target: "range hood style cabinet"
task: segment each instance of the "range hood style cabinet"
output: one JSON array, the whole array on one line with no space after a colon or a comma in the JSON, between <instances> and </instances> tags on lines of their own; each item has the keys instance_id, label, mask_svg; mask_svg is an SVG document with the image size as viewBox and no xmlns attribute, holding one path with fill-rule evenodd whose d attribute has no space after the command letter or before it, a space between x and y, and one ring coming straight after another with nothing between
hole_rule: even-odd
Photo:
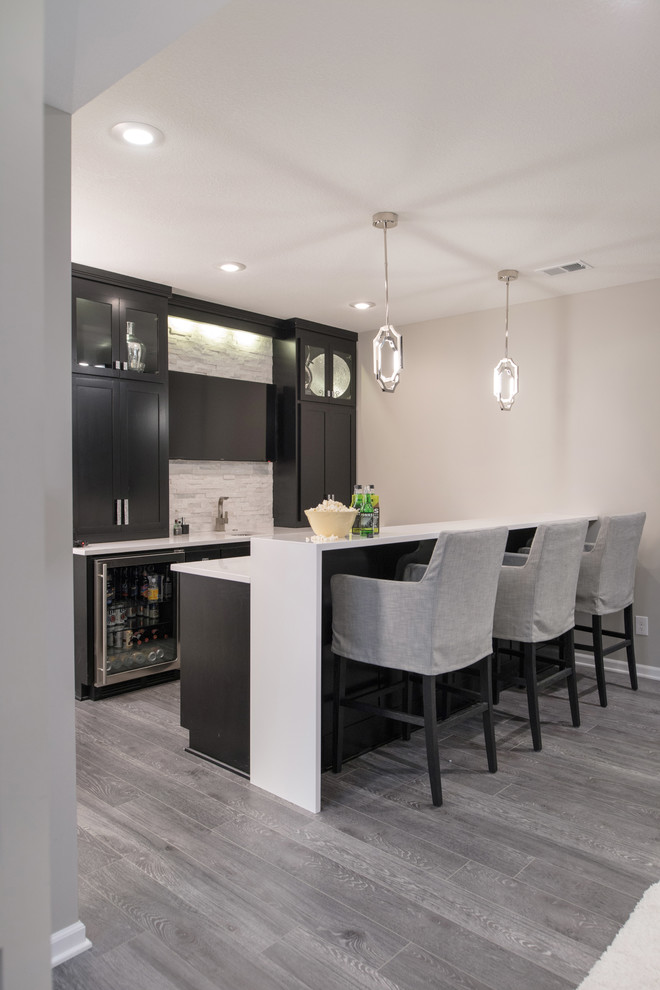
<instances>
[{"instance_id":1,"label":"range hood style cabinet","mask_svg":"<svg viewBox=\"0 0 660 990\"><path fill-rule=\"evenodd\" d=\"M73 433L73 539L91 542L167 537L169 512L168 314L263 334L273 338L273 380L276 390L276 452L273 467L273 509L275 526L307 526L304 510L331 493L348 505L355 480L356 420L356 333L296 319L286 321L172 294L170 287L74 264L72 309ZM133 333L144 346L142 372L128 369L127 323L133 323Z\"/></svg>"}]
</instances>

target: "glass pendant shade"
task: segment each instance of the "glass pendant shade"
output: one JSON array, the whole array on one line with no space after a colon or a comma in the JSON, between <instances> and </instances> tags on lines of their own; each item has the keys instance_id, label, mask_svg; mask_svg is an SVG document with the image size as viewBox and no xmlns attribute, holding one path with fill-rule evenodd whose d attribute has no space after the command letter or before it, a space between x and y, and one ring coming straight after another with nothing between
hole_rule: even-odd
<instances>
[{"instance_id":1,"label":"glass pendant shade","mask_svg":"<svg viewBox=\"0 0 660 990\"><path fill-rule=\"evenodd\" d=\"M494 395L499 404L501 410L510 412L519 389L519 367L508 355L508 341L509 333L508 329L509 309L509 283L517 278L518 274L517 270L503 270L498 273L498 279L506 283L505 338L505 354L494 369L493 388Z\"/></svg>"},{"instance_id":2,"label":"glass pendant shade","mask_svg":"<svg viewBox=\"0 0 660 990\"><path fill-rule=\"evenodd\" d=\"M403 360L402 356L403 344L402 337L392 325L386 325L381 327L373 342L373 369L376 380L383 391L393 392L399 382L400 372L403 366Z\"/></svg>"},{"instance_id":3,"label":"glass pendant shade","mask_svg":"<svg viewBox=\"0 0 660 990\"><path fill-rule=\"evenodd\" d=\"M387 241L387 229L398 225L398 214L389 212L382 212L372 215L372 225L383 230L384 236L385 298L385 325L381 327L373 341L373 369L376 380L381 389L386 392L393 392L400 381L400 373L403 366L403 346L402 335L389 323L389 295Z\"/></svg>"},{"instance_id":4,"label":"glass pendant shade","mask_svg":"<svg viewBox=\"0 0 660 990\"><path fill-rule=\"evenodd\" d=\"M517 364L507 357L500 360L494 371L494 383L493 388L495 397L498 401L501 409L508 412L512 407L515 397L518 392L518 384L519 370Z\"/></svg>"}]
</instances>

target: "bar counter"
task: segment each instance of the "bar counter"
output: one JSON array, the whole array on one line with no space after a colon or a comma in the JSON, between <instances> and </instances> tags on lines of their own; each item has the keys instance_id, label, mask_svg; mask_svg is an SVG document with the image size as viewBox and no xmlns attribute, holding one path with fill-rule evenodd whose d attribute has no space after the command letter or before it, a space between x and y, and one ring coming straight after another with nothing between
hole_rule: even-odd
<instances>
[{"instance_id":1,"label":"bar counter","mask_svg":"<svg viewBox=\"0 0 660 990\"><path fill-rule=\"evenodd\" d=\"M569 515L541 514L527 517L475 519L387 527L374 538L349 537L335 542L311 543L311 529L285 534L252 538L250 565L251 607L250 630L250 780L255 785L313 813L321 810L322 742L322 700L328 698L327 669L331 661L330 640L331 624L329 583L332 573L354 573L377 577L394 577L397 559L421 546L429 553L440 532L489 528L504 525L511 531L533 530L540 524L578 518L597 518L594 512ZM327 679L323 683L324 657Z\"/></svg>"}]
</instances>

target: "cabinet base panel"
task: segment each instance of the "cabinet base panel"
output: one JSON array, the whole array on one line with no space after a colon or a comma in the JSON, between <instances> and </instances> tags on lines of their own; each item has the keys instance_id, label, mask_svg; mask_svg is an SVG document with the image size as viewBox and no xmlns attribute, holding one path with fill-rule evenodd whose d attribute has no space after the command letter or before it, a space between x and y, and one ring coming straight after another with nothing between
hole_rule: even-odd
<instances>
[{"instance_id":1,"label":"cabinet base panel","mask_svg":"<svg viewBox=\"0 0 660 990\"><path fill-rule=\"evenodd\" d=\"M246 772L221 761L189 746L185 747L185 751L195 756L231 772L245 779L249 780L250 778L249 772Z\"/></svg>"},{"instance_id":2,"label":"cabinet base panel","mask_svg":"<svg viewBox=\"0 0 660 990\"><path fill-rule=\"evenodd\" d=\"M180 679L180 671L178 670L168 671L158 674L153 674L101 687L96 687L88 685L77 685L75 695L77 700L98 700L125 692L142 688L172 680Z\"/></svg>"}]
</instances>

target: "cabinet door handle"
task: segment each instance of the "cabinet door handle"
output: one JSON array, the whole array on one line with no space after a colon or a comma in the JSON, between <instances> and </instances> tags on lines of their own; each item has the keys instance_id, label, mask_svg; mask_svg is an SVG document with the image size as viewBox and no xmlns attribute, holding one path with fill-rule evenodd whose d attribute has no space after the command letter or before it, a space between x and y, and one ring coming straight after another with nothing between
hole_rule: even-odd
<instances>
[{"instance_id":1,"label":"cabinet door handle","mask_svg":"<svg viewBox=\"0 0 660 990\"><path fill-rule=\"evenodd\" d=\"M123 363L123 370L128 370L128 363L129 362L125 361Z\"/></svg>"},{"instance_id":2,"label":"cabinet door handle","mask_svg":"<svg viewBox=\"0 0 660 990\"><path fill-rule=\"evenodd\" d=\"M121 500L115 500L116 512L116 525L122 525L121 510Z\"/></svg>"},{"instance_id":3,"label":"cabinet door handle","mask_svg":"<svg viewBox=\"0 0 660 990\"><path fill-rule=\"evenodd\" d=\"M121 370L121 363L118 359L114 362L114 366L116 370Z\"/></svg>"},{"instance_id":4,"label":"cabinet door handle","mask_svg":"<svg viewBox=\"0 0 660 990\"><path fill-rule=\"evenodd\" d=\"M123 503L124 525L129 525L129 499L123 499Z\"/></svg>"}]
</instances>

